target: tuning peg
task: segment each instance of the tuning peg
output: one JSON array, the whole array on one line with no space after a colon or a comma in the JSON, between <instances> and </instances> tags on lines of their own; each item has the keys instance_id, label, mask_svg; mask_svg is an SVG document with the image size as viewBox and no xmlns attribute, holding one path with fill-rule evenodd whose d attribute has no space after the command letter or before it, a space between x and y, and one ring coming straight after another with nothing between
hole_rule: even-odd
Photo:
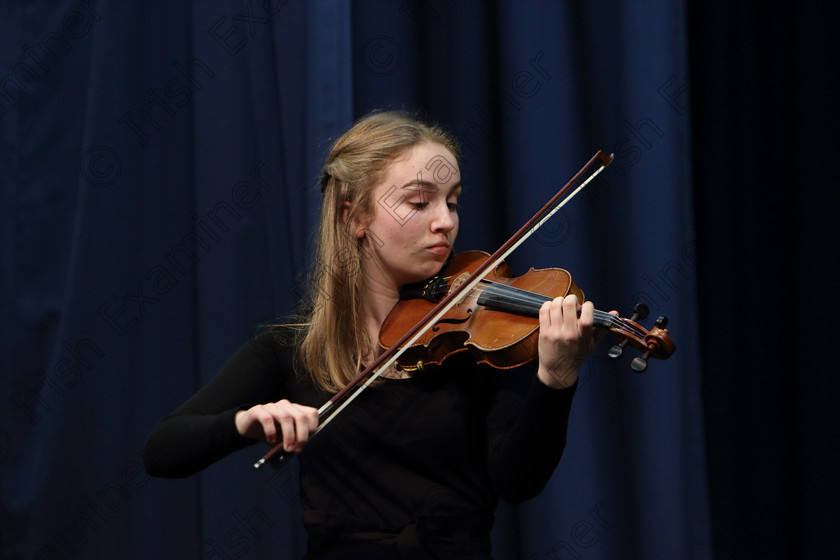
<instances>
[{"instance_id":1,"label":"tuning peg","mask_svg":"<svg viewBox=\"0 0 840 560\"><path fill-rule=\"evenodd\" d=\"M637 303L633 309L633 314L630 319L632 321L644 320L649 314L649 309L647 305L643 303ZM610 359L619 359L623 354L624 348L628 341L625 339L619 343L612 346L607 354Z\"/></svg>"},{"instance_id":2,"label":"tuning peg","mask_svg":"<svg viewBox=\"0 0 840 560\"><path fill-rule=\"evenodd\" d=\"M650 353L648 350L643 356L634 358L631 362L631 369L637 373L641 373L645 371L647 367L647 360L649 357Z\"/></svg>"},{"instance_id":3,"label":"tuning peg","mask_svg":"<svg viewBox=\"0 0 840 560\"><path fill-rule=\"evenodd\" d=\"M633 315L630 319L634 321L646 319L649 313L649 308L646 304L642 303L637 303L633 309Z\"/></svg>"},{"instance_id":4,"label":"tuning peg","mask_svg":"<svg viewBox=\"0 0 840 560\"><path fill-rule=\"evenodd\" d=\"M668 321L667 317L663 316L659 316L656 320L655 322L655 326L659 328L665 328L668 322Z\"/></svg>"}]
</instances>

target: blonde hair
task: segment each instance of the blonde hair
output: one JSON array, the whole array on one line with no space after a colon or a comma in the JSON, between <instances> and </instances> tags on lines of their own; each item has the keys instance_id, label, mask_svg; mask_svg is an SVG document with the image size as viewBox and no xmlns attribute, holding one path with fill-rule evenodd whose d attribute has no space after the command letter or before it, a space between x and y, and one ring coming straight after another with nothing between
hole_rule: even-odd
<instances>
[{"instance_id":1,"label":"blonde hair","mask_svg":"<svg viewBox=\"0 0 840 560\"><path fill-rule=\"evenodd\" d=\"M427 122L401 111L374 112L359 120L333 144L325 162L321 182L323 197L316 247L316 259L312 268L310 285L312 290L303 322L299 326L303 329L299 353L300 363L318 386L329 391L338 391L358 375L363 357L372 344L362 324L362 299L364 279L361 273L361 260L364 256L361 241L355 237L352 223L372 217L375 209L372 192L384 175L388 166L413 146L425 142L441 143L458 161L461 149L456 138L435 124Z\"/></svg>"}]
</instances>

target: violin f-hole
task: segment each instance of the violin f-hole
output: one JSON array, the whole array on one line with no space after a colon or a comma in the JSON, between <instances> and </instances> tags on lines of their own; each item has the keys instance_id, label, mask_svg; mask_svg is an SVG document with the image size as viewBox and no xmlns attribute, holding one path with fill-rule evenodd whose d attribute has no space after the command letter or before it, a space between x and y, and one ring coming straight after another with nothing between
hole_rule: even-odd
<instances>
[{"instance_id":1,"label":"violin f-hole","mask_svg":"<svg viewBox=\"0 0 840 560\"><path fill-rule=\"evenodd\" d=\"M432 332L439 332L441 324L449 324L458 325L463 324L469 321L472 314L473 310L471 307L466 309L466 317L453 317L449 318L445 317L441 319L434 324L431 329Z\"/></svg>"}]
</instances>

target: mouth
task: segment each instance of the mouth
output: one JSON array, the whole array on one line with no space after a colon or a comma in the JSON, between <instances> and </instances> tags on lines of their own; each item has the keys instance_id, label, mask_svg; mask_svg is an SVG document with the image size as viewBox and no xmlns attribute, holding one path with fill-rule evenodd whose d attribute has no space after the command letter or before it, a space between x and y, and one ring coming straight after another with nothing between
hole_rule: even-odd
<instances>
[{"instance_id":1,"label":"mouth","mask_svg":"<svg viewBox=\"0 0 840 560\"><path fill-rule=\"evenodd\" d=\"M428 250L436 254L441 255L447 255L450 249L450 245L446 243L441 242L427 247Z\"/></svg>"}]
</instances>

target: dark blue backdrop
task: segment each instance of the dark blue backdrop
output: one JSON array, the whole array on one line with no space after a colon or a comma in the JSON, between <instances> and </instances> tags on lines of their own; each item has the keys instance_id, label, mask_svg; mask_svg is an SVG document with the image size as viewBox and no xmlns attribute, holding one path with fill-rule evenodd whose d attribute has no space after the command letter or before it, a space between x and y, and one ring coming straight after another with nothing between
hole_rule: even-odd
<instances>
[{"instance_id":1,"label":"dark blue backdrop","mask_svg":"<svg viewBox=\"0 0 840 560\"><path fill-rule=\"evenodd\" d=\"M206 381L262 320L290 312L302 291L319 199L315 185L326 146L354 119L375 108L420 108L456 132L463 142L465 191L459 249L495 249L598 149L616 153L614 165L513 257L514 267L564 266L599 307L630 314L633 303L644 300L656 314L667 314L679 350L669 362L653 364L643 376L605 358L606 344L585 365L571 419L567 454L543 494L523 506L501 506L494 538L498 558L710 558L711 551L700 383L690 160L686 15L680 2L355 2L333 1L95 2L0 2L0 125L2 345L2 550L7 558L297 558L303 550L294 467L280 472L252 471L257 446L227 458L196 477L176 481L151 479L143 472L139 452L148 429Z\"/></svg>"}]
</instances>

